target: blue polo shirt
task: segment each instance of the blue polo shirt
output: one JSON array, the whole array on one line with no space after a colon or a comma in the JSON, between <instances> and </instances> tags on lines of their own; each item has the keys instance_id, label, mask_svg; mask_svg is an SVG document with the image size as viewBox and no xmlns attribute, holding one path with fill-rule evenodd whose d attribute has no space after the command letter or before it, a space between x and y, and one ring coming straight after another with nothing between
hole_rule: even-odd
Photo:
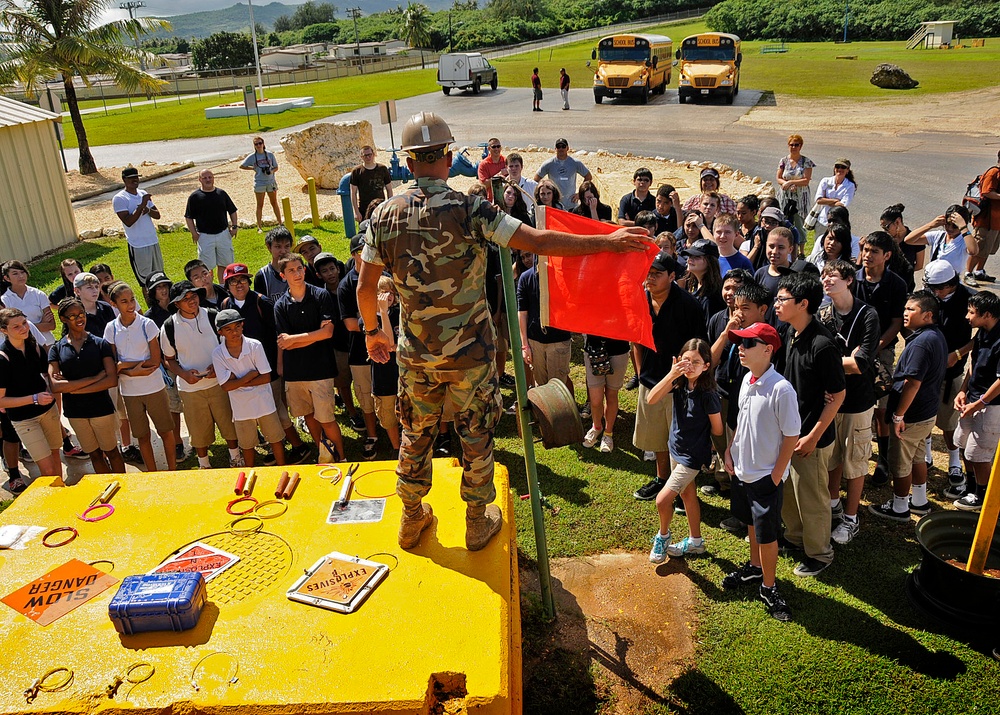
<instances>
[{"instance_id":1,"label":"blue polo shirt","mask_svg":"<svg viewBox=\"0 0 1000 715\"><path fill-rule=\"evenodd\" d=\"M921 381L920 387L912 403L904 415L905 422L910 424L924 421L937 416L941 385L946 371L948 350L945 338L940 329L934 324L917 330L910 335L900 356L893 375L893 387L888 397L887 412L887 420L896 413L905 380L909 378Z\"/></svg>"},{"instance_id":2,"label":"blue polo shirt","mask_svg":"<svg viewBox=\"0 0 1000 715\"><path fill-rule=\"evenodd\" d=\"M1000 376L1000 322L990 331L978 330L974 340L972 355L972 367L967 392L967 401L971 403L981 398L985 393ZM1000 404L1000 396L986 404L993 405Z\"/></svg>"},{"instance_id":3,"label":"blue polo shirt","mask_svg":"<svg viewBox=\"0 0 1000 715\"><path fill-rule=\"evenodd\" d=\"M74 348L68 336L64 337L49 348L48 359L50 363L56 363L64 378L71 381L95 376L104 369L104 357L115 358L111 345L102 338L88 333L79 351ZM63 393L63 413L68 418L83 418L88 419L110 415L116 411L107 389L103 391L79 394Z\"/></svg>"},{"instance_id":4,"label":"blue polo shirt","mask_svg":"<svg viewBox=\"0 0 1000 715\"><path fill-rule=\"evenodd\" d=\"M676 462L693 469L701 469L711 462L712 441L710 415L721 413L721 399L716 391L697 389L689 389L685 386L678 386L673 391L673 419L671 423L669 437L669 453Z\"/></svg>"}]
</instances>

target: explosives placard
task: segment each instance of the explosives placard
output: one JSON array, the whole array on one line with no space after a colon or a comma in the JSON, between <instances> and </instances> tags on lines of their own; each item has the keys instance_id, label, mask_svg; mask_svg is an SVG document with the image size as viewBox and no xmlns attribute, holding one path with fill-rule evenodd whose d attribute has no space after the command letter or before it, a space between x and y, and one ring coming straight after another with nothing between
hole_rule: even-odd
<instances>
[{"instance_id":1,"label":"explosives placard","mask_svg":"<svg viewBox=\"0 0 1000 715\"><path fill-rule=\"evenodd\" d=\"M185 547L148 573L188 573L201 572L207 582L239 561L239 557L201 542L197 542Z\"/></svg>"},{"instance_id":2,"label":"explosives placard","mask_svg":"<svg viewBox=\"0 0 1000 715\"><path fill-rule=\"evenodd\" d=\"M67 613L95 597L119 580L79 560L73 559L38 578L0 600L9 607L45 627Z\"/></svg>"},{"instance_id":3,"label":"explosives placard","mask_svg":"<svg viewBox=\"0 0 1000 715\"><path fill-rule=\"evenodd\" d=\"M388 573L387 565L334 552L320 559L297 581L287 593L287 597L292 600L345 613L350 613L356 610Z\"/></svg>"}]
</instances>

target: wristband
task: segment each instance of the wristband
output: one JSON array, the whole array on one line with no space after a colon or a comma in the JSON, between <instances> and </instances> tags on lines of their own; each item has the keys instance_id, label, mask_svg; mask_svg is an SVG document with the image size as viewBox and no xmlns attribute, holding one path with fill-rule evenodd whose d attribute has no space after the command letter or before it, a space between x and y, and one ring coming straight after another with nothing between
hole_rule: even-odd
<instances>
[{"instance_id":1,"label":"wristband","mask_svg":"<svg viewBox=\"0 0 1000 715\"><path fill-rule=\"evenodd\" d=\"M894 424L904 423L904 416L901 416L893 414L892 416L892 420Z\"/></svg>"},{"instance_id":2,"label":"wristband","mask_svg":"<svg viewBox=\"0 0 1000 715\"><path fill-rule=\"evenodd\" d=\"M373 336L381 332L379 328L374 328L376 329L369 330L365 330L364 332L366 336Z\"/></svg>"},{"instance_id":3,"label":"wristband","mask_svg":"<svg viewBox=\"0 0 1000 715\"><path fill-rule=\"evenodd\" d=\"M34 405L39 405L38 394L36 393L32 395L32 400Z\"/></svg>"}]
</instances>

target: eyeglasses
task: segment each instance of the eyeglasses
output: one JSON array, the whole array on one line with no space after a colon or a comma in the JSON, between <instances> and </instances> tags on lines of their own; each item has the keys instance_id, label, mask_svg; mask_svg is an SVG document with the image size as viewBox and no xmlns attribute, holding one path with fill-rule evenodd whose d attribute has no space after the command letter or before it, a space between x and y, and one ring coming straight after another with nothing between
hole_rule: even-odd
<instances>
[{"instance_id":1,"label":"eyeglasses","mask_svg":"<svg viewBox=\"0 0 1000 715\"><path fill-rule=\"evenodd\" d=\"M489 145L488 149L496 149L498 150L502 148L502 146L498 144L496 145Z\"/></svg>"},{"instance_id":2,"label":"eyeglasses","mask_svg":"<svg viewBox=\"0 0 1000 715\"><path fill-rule=\"evenodd\" d=\"M841 165L835 165L834 168L836 170L840 170L847 171L848 167Z\"/></svg>"},{"instance_id":3,"label":"eyeglasses","mask_svg":"<svg viewBox=\"0 0 1000 715\"><path fill-rule=\"evenodd\" d=\"M564 149L568 148L568 144L556 144L555 148L558 149Z\"/></svg>"},{"instance_id":4,"label":"eyeglasses","mask_svg":"<svg viewBox=\"0 0 1000 715\"><path fill-rule=\"evenodd\" d=\"M737 345L745 350L750 349L758 345L764 345L766 344L764 340L757 338L748 337L744 337L739 339Z\"/></svg>"},{"instance_id":5,"label":"eyeglasses","mask_svg":"<svg viewBox=\"0 0 1000 715\"><path fill-rule=\"evenodd\" d=\"M254 147L255 146L263 146L264 144L264 142L260 141L257 141L253 142Z\"/></svg>"},{"instance_id":6,"label":"eyeglasses","mask_svg":"<svg viewBox=\"0 0 1000 715\"><path fill-rule=\"evenodd\" d=\"M780 297L774 297L774 304L776 305L786 303L784 302L795 300L794 296Z\"/></svg>"},{"instance_id":7,"label":"eyeglasses","mask_svg":"<svg viewBox=\"0 0 1000 715\"><path fill-rule=\"evenodd\" d=\"M801 141L796 143L789 143L788 146L791 147L801 147L802 145Z\"/></svg>"}]
</instances>

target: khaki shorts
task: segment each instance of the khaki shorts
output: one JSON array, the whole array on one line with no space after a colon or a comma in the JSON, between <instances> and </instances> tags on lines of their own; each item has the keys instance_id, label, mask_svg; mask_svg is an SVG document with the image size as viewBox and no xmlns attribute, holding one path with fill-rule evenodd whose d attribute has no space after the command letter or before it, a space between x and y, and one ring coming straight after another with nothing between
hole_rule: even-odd
<instances>
[{"instance_id":1,"label":"khaki shorts","mask_svg":"<svg viewBox=\"0 0 1000 715\"><path fill-rule=\"evenodd\" d=\"M613 373L606 375L592 375L590 359L585 350L584 352L584 362L586 373L586 383L588 388L609 388L613 390L620 390L624 383L626 370L628 366L630 357L628 353L623 354L610 357Z\"/></svg>"},{"instance_id":2,"label":"khaki shorts","mask_svg":"<svg viewBox=\"0 0 1000 715\"><path fill-rule=\"evenodd\" d=\"M835 418L836 435L829 463L829 469L832 470L843 465L843 478L848 480L867 476L869 467L868 463L872 450L872 419L875 406L863 412L847 414L839 412Z\"/></svg>"},{"instance_id":3,"label":"khaki shorts","mask_svg":"<svg viewBox=\"0 0 1000 715\"><path fill-rule=\"evenodd\" d=\"M914 424L907 423L901 439L895 438L895 425L890 424L889 461L890 473L892 477L908 477L911 473L913 464L923 463L925 458L925 440L930 434L934 426L934 417Z\"/></svg>"},{"instance_id":4,"label":"khaki shorts","mask_svg":"<svg viewBox=\"0 0 1000 715\"><path fill-rule=\"evenodd\" d=\"M284 382L282 378L279 378L270 382L272 394L274 400L279 421L283 430L287 430L292 424L289 414L288 408L285 402L284 389Z\"/></svg>"},{"instance_id":5,"label":"khaki shorts","mask_svg":"<svg viewBox=\"0 0 1000 715\"><path fill-rule=\"evenodd\" d=\"M940 394L941 399L938 406L938 412L935 423L936 427L944 432L954 431L957 428L959 420L959 414L954 408L954 400L955 396L961 389L964 379L964 372L951 380L943 382ZM946 391L948 396L946 400L944 398Z\"/></svg>"},{"instance_id":6,"label":"khaki shorts","mask_svg":"<svg viewBox=\"0 0 1000 715\"><path fill-rule=\"evenodd\" d=\"M124 400L121 394L118 386L108 389L109 395L115 406L117 416L119 420L123 420L127 419L127 414L125 408Z\"/></svg>"},{"instance_id":7,"label":"khaki shorts","mask_svg":"<svg viewBox=\"0 0 1000 715\"><path fill-rule=\"evenodd\" d=\"M327 424L335 421L334 378L328 378L323 380L307 381L285 382L285 395L288 408L295 417L312 415L314 419L322 424Z\"/></svg>"},{"instance_id":8,"label":"khaki shorts","mask_svg":"<svg viewBox=\"0 0 1000 715\"><path fill-rule=\"evenodd\" d=\"M282 442L284 438L284 431L281 426L277 413L272 413L256 419L240 420L234 422L239 448L243 450L253 449L258 443L257 433L258 427L268 443L273 444Z\"/></svg>"},{"instance_id":9,"label":"khaki shorts","mask_svg":"<svg viewBox=\"0 0 1000 715\"><path fill-rule=\"evenodd\" d=\"M201 233L197 243L198 259L205 263L210 271L219 266L227 266L234 262L233 238L228 229L220 233L214 234Z\"/></svg>"},{"instance_id":10,"label":"khaki shorts","mask_svg":"<svg viewBox=\"0 0 1000 715\"><path fill-rule=\"evenodd\" d=\"M168 400L165 387L157 392L139 396L123 396L132 435L137 439L144 439L150 435L149 419L151 419L158 433L163 434L174 430L174 421L168 405ZM174 436L179 438L179 434Z\"/></svg>"},{"instance_id":11,"label":"khaki shorts","mask_svg":"<svg viewBox=\"0 0 1000 715\"><path fill-rule=\"evenodd\" d=\"M373 396L375 412L379 422L383 428L388 430L399 426L398 416L396 410L397 396Z\"/></svg>"},{"instance_id":12,"label":"khaki shorts","mask_svg":"<svg viewBox=\"0 0 1000 715\"><path fill-rule=\"evenodd\" d=\"M118 447L118 416L113 414L92 418L68 418L69 423L78 440L81 449L89 454L99 449L103 452L112 452Z\"/></svg>"},{"instance_id":13,"label":"khaki shorts","mask_svg":"<svg viewBox=\"0 0 1000 715\"><path fill-rule=\"evenodd\" d=\"M355 397L363 413L367 414L371 414L375 412L375 403L372 394L372 388L371 365L351 365L350 369Z\"/></svg>"},{"instance_id":14,"label":"khaki shorts","mask_svg":"<svg viewBox=\"0 0 1000 715\"><path fill-rule=\"evenodd\" d=\"M672 393L666 396L653 406L646 401L650 389L639 383L635 427L633 437L633 443L636 448L644 451L663 452L669 452L669 435L672 418Z\"/></svg>"},{"instance_id":15,"label":"khaki shorts","mask_svg":"<svg viewBox=\"0 0 1000 715\"><path fill-rule=\"evenodd\" d=\"M32 458L36 462L49 458L53 451L58 451L61 447L63 442L61 425L58 407L53 403L46 412L36 417L20 421L14 421L13 425L22 444Z\"/></svg>"},{"instance_id":16,"label":"khaki shorts","mask_svg":"<svg viewBox=\"0 0 1000 715\"><path fill-rule=\"evenodd\" d=\"M976 242L979 249L979 256L984 254L991 255L996 254L1000 245L1000 229L994 230L990 230L973 227L972 235Z\"/></svg>"},{"instance_id":17,"label":"khaki shorts","mask_svg":"<svg viewBox=\"0 0 1000 715\"><path fill-rule=\"evenodd\" d=\"M209 388L192 392L181 391L180 394L184 409L185 422L189 432L191 445L195 448L203 448L211 446L215 440L216 425L225 440L234 442L237 438L230 401L226 391L220 386L216 385Z\"/></svg>"},{"instance_id":18,"label":"khaki shorts","mask_svg":"<svg viewBox=\"0 0 1000 715\"><path fill-rule=\"evenodd\" d=\"M700 470L675 463L669 477L666 482L665 487L679 494L690 484L693 482L700 472Z\"/></svg>"},{"instance_id":19,"label":"khaki shorts","mask_svg":"<svg viewBox=\"0 0 1000 715\"><path fill-rule=\"evenodd\" d=\"M988 406L960 420L955 435L955 442L964 452L964 456L969 462L978 463L992 463L1000 438L1000 406Z\"/></svg>"},{"instance_id":20,"label":"khaki shorts","mask_svg":"<svg viewBox=\"0 0 1000 715\"><path fill-rule=\"evenodd\" d=\"M565 382L569 376L572 340L567 340L555 343L542 343L529 339L528 343L531 351L531 366L536 385L540 386L546 384L553 378Z\"/></svg>"}]
</instances>

